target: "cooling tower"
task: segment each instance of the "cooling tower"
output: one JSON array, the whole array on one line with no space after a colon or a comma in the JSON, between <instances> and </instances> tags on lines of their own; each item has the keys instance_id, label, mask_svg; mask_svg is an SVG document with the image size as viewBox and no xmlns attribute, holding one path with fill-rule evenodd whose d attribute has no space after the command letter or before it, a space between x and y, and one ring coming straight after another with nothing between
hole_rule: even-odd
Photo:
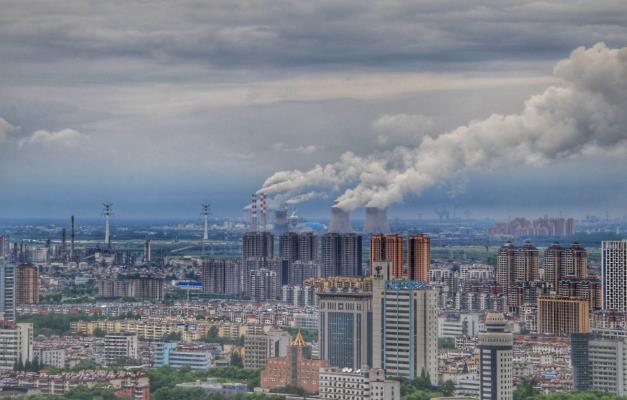
<instances>
[{"instance_id":1,"label":"cooling tower","mask_svg":"<svg viewBox=\"0 0 627 400\"><path fill-rule=\"evenodd\" d=\"M279 235L286 233L288 231L288 227L287 210L283 209L279 209L274 211L274 219L273 228L274 234Z\"/></svg>"},{"instance_id":2,"label":"cooling tower","mask_svg":"<svg viewBox=\"0 0 627 400\"><path fill-rule=\"evenodd\" d=\"M389 225L387 215L387 210L374 207L366 207L365 212L365 221L363 229L364 233L389 233Z\"/></svg>"},{"instance_id":3,"label":"cooling tower","mask_svg":"<svg viewBox=\"0 0 627 400\"><path fill-rule=\"evenodd\" d=\"M349 218L349 212L335 206L331 207L331 216L330 223L328 228L328 232L337 233L347 233L352 232L352 229Z\"/></svg>"}]
</instances>

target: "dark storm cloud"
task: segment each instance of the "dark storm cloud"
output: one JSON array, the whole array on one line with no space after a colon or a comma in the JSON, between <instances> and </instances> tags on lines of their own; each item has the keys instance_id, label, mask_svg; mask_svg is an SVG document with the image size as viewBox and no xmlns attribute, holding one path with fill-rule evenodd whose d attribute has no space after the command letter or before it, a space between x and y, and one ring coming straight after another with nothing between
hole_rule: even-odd
<instances>
[{"instance_id":1,"label":"dark storm cloud","mask_svg":"<svg viewBox=\"0 0 627 400\"><path fill-rule=\"evenodd\" d=\"M429 65L440 62L501 59L506 58L540 58L562 56L575 47L602 40L611 45L624 44L627 7L620 1L575 2L472 1L404 2L325 1L321 2L286 1L258 1L241 2L226 1L198 2L183 1L171 2L4 2L0 23L3 53L18 58L51 60L68 57L133 57L146 58L159 63L191 60L215 67L300 66L315 68L315 64L346 65L389 65L401 67L419 62Z\"/></svg>"}]
</instances>

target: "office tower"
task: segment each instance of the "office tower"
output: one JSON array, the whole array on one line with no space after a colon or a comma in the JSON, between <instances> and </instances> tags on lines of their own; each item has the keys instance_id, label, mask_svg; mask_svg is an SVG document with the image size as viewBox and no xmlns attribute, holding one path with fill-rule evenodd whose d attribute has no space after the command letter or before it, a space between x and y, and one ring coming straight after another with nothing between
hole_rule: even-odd
<instances>
[{"instance_id":1,"label":"office tower","mask_svg":"<svg viewBox=\"0 0 627 400\"><path fill-rule=\"evenodd\" d=\"M319 336L320 358L328 361L330 365L342 368L346 367L356 369L364 365L371 365L372 345L369 335L372 331L371 294L362 292L330 290L317 293L319 309Z\"/></svg>"},{"instance_id":2,"label":"office tower","mask_svg":"<svg viewBox=\"0 0 627 400\"><path fill-rule=\"evenodd\" d=\"M31 304L35 304L39 303L39 282L38 269L35 265L29 264L22 264L16 267L16 277L15 281L16 289L15 291L16 305Z\"/></svg>"},{"instance_id":3,"label":"office tower","mask_svg":"<svg viewBox=\"0 0 627 400\"><path fill-rule=\"evenodd\" d=\"M372 368L373 369L363 368L358 370L348 369L342 369L335 367L320 368L320 386L319 395L321 400L338 400L342 399L361 400L400 400L400 382L395 380L389 380L385 379L385 370Z\"/></svg>"},{"instance_id":4,"label":"office tower","mask_svg":"<svg viewBox=\"0 0 627 400\"><path fill-rule=\"evenodd\" d=\"M0 320L15 321L16 313L16 268L14 264L10 264L0 259Z\"/></svg>"},{"instance_id":5,"label":"office tower","mask_svg":"<svg viewBox=\"0 0 627 400\"><path fill-rule=\"evenodd\" d=\"M591 376L589 358L589 347L590 333L576 333L571 335L571 360L573 376L574 389L577 391L588 391L591 387Z\"/></svg>"},{"instance_id":6,"label":"office tower","mask_svg":"<svg viewBox=\"0 0 627 400\"><path fill-rule=\"evenodd\" d=\"M602 241L602 274L603 296L603 309L623 312L627 312L627 239L620 241Z\"/></svg>"},{"instance_id":7,"label":"office tower","mask_svg":"<svg viewBox=\"0 0 627 400\"><path fill-rule=\"evenodd\" d=\"M544 335L553 335L557 336L564 335L570 335L574 333L586 333L590 331L589 314L589 301L583 298L577 298L554 295L539 295L537 302L537 333Z\"/></svg>"},{"instance_id":8,"label":"office tower","mask_svg":"<svg viewBox=\"0 0 627 400\"><path fill-rule=\"evenodd\" d=\"M590 310L602 309L602 285L600 280L592 278L587 279L573 278L568 278L560 280L557 294L564 296L584 298L588 300Z\"/></svg>"},{"instance_id":9,"label":"office tower","mask_svg":"<svg viewBox=\"0 0 627 400\"><path fill-rule=\"evenodd\" d=\"M292 263L299 259L299 235L294 232L288 232L283 234L279 238L279 253L281 258L287 261L291 267Z\"/></svg>"},{"instance_id":10,"label":"office tower","mask_svg":"<svg viewBox=\"0 0 627 400\"><path fill-rule=\"evenodd\" d=\"M262 334L249 334L244 337L244 367L250 369L260 369L265 368L268 359L275 357L285 357L287 354L287 349L291 339L289 333L281 330L273 329L266 333Z\"/></svg>"},{"instance_id":11,"label":"office tower","mask_svg":"<svg viewBox=\"0 0 627 400\"><path fill-rule=\"evenodd\" d=\"M397 234L389 235L378 234L371 236L370 242L370 261L371 269L370 274L373 273L372 268L375 263L381 261L388 261L392 263L392 271L394 278L402 279L403 275L403 237Z\"/></svg>"},{"instance_id":12,"label":"office tower","mask_svg":"<svg viewBox=\"0 0 627 400\"><path fill-rule=\"evenodd\" d=\"M277 282L277 273L268 269L263 268L250 271L250 283L251 287L250 294L251 300L258 302L271 301L277 300L279 293L279 285Z\"/></svg>"},{"instance_id":13,"label":"office tower","mask_svg":"<svg viewBox=\"0 0 627 400\"><path fill-rule=\"evenodd\" d=\"M121 333L106 335L104 339L104 356L105 362L109 365L124 358L138 359L138 338L136 334L132 333L123 332Z\"/></svg>"},{"instance_id":14,"label":"office tower","mask_svg":"<svg viewBox=\"0 0 627 400\"><path fill-rule=\"evenodd\" d=\"M314 233L310 232L299 233L299 242L298 259L305 262L309 261L313 261L318 259L318 237Z\"/></svg>"},{"instance_id":15,"label":"office tower","mask_svg":"<svg viewBox=\"0 0 627 400\"><path fill-rule=\"evenodd\" d=\"M261 371L260 380L261 388L269 390L281 387L297 387L302 389L309 393L317 393L319 390L319 374L320 368L327 367L328 361L312 358L311 346L307 346L299 330L297 334L289 347L285 356L268 358L265 369Z\"/></svg>"},{"instance_id":16,"label":"office tower","mask_svg":"<svg viewBox=\"0 0 627 400\"><path fill-rule=\"evenodd\" d=\"M430 378L432 383L437 384L438 374L438 365L437 330L438 326L437 305L437 294L435 290L427 288L424 281L404 280L384 280L387 273L385 264L376 265L375 274L373 278L373 364L374 368L383 368L389 376L404 377L411 380L419 377L424 374Z\"/></svg>"},{"instance_id":17,"label":"office tower","mask_svg":"<svg viewBox=\"0 0 627 400\"><path fill-rule=\"evenodd\" d=\"M0 371L12 371L17 364L23 364L33 361L33 325L30 323L15 323L10 321L0 320Z\"/></svg>"},{"instance_id":18,"label":"office tower","mask_svg":"<svg viewBox=\"0 0 627 400\"><path fill-rule=\"evenodd\" d=\"M242 293L241 280L241 273L240 262L237 260L215 259L211 259L204 262L201 271L201 279L203 286L203 292L216 295L239 295ZM248 275L244 278L248 281Z\"/></svg>"},{"instance_id":19,"label":"office tower","mask_svg":"<svg viewBox=\"0 0 627 400\"><path fill-rule=\"evenodd\" d=\"M627 395L627 347L627 338L625 330L621 328L616 330L612 329L606 329L596 330L589 334L577 334L571 336L571 353L573 369L574 386L576 390L591 390L621 396Z\"/></svg>"},{"instance_id":20,"label":"office tower","mask_svg":"<svg viewBox=\"0 0 627 400\"><path fill-rule=\"evenodd\" d=\"M246 232L243 237L243 260L253 257L273 257L274 253L274 236L269 232Z\"/></svg>"},{"instance_id":21,"label":"office tower","mask_svg":"<svg viewBox=\"0 0 627 400\"><path fill-rule=\"evenodd\" d=\"M430 238L425 234L419 234L415 235L408 236L408 246L407 250L408 258L408 269L407 274L409 280L428 282L428 276L430 265Z\"/></svg>"},{"instance_id":22,"label":"office tower","mask_svg":"<svg viewBox=\"0 0 627 400\"><path fill-rule=\"evenodd\" d=\"M550 283L555 290L558 289L560 281L566 278L587 278L587 253L581 244L575 242L568 248L564 248L558 242L554 242L551 246L547 247L544 253L544 280Z\"/></svg>"},{"instance_id":23,"label":"office tower","mask_svg":"<svg viewBox=\"0 0 627 400\"><path fill-rule=\"evenodd\" d=\"M494 313L489 313L486 317L485 325L486 331L479 334L480 367L479 371L480 379L480 400L511 400L513 397L513 372L512 367L513 335L507 328L507 322L502 314Z\"/></svg>"},{"instance_id":24,"label":"office tower","mask_svg":"<svg viewBox=\"0 0 627 400\"><path fill-rule=\"evenodd\" d=\"M327 233L322 236L321 243L322 276L326 277L342 275L345 276L362 276L361 260L362 256L362 239L361 235L350 233L341 234L335 233Z\"/></svg>"}]
</instances>

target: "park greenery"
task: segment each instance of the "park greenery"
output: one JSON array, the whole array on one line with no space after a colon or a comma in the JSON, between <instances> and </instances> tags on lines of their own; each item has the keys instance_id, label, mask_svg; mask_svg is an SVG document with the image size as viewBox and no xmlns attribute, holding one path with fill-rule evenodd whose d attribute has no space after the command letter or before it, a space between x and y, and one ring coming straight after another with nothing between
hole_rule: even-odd
<instances>
[{"instance_id":1,"label":"park greenery","mask_svg":"<svg viewBox=\"0 0 627 400\"><path fill-rule=\"evenodd\" d=\"M244 337L242 336L236 339L232 339L224 337L219 336L219 330L217 326L211 326L208 331L208 333L202 340L208 343L217 343L223 345L227 344L239 346L244 346Z\"/></svg>"}]
</instances>

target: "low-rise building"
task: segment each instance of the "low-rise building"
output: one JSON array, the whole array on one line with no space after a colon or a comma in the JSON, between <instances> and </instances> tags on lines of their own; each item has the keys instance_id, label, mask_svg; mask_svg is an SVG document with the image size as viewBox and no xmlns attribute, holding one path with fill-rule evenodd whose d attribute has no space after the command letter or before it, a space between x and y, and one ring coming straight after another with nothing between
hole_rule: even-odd
<instances>
[{"instance_id":1,"label":"low-rise building","mask_svg":"<svg viewBox=\"0 0 627 400\"><path fill-rule=\"evenodd\" d=\"M365 367L356 371L349 368L325 367L319 369L319 377L320 385L319 394L321 400L340 400L344 399L359 400L400 400L400 381L387 380L383 369L369 369Z\"/></svg>"}]
</instances>

